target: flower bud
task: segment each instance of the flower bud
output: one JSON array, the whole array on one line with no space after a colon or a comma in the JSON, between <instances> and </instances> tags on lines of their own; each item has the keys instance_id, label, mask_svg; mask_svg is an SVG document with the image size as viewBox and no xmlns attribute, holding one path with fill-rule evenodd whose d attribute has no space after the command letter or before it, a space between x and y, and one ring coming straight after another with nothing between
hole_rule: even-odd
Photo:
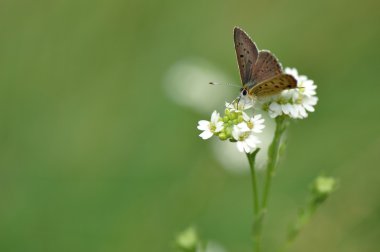
<instances>
[{"instance_id":1,"label":"flower bud","mask_svg":"<svg viewBox=\"0 0 380 252\"><path fill-rule=\"evenodd\" d=\"M238 117L237 113L233 112L229 115L229 117L232 121L233 120L237 118Z\"/></svg>"},{"instance_id":2,"label":"flower bud","mask_svg":"<svg viewBox=\"0 0 380 252\"><path fill-rule=\"evenodd\" d=\"M224 131L227 137L228 138L232 136L232 128L230 127L225 128L225 131Z\"/></svg>"},{"instance_id":3,"label":"flower bud","mask_svg":"<svg viewBox=\"0 0 380 252\"><path fill-rule=\"evenodd\" d=\"M312 191L314 195L314 199L315 203L321 203L326 200L329 195L336 189L336 181L334 178L330 177L318 176L320 177L317 177L312 186Z\"/></svg>"},{"instance_id":4,"label":"flower bud","mask_svg":"<svg viewBox=\"0 0 380 252\"><path fill-rule=\"evenodd\" d=\"M191 227L188 228L177 236L176 239L176 244L181 250L188 251L195 251L197 246L199 242L199 239L196 231L195 228Z\"/></svg>"},{"instance_id":5,"label":"flower bud","mask_svg":"<svg viewBox=\"0 0 380 252\"><path fill-rule=\"evenodd\" d=\"M218 136L220 140L224 140L223 141L227 139L228 138L226 134L227 133L221 132Z\"/></svg>"}]
</instances>

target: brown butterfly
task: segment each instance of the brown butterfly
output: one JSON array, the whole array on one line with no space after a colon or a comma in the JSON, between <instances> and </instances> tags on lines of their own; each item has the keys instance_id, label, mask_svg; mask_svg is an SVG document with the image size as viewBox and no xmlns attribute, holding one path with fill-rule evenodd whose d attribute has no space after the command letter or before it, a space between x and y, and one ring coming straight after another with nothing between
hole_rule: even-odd
<instances>
[{"instance_id":1,"label":"brown butterfly","mask_svg":"<svg viewBox=\"0 0 380 252\"><path fill-rule=\"evenodd\" d=\"M243 86L241 89L239 100L248 96L251 99L269 96L277 94L284 90L298 87L297 86L297 81L293 76L283 73L282 67L278 60L271 52L264 50L258 50L256 45L244 31L237 27L234 27L234 40L237 59Z\"/></svg>"}]
</instances>

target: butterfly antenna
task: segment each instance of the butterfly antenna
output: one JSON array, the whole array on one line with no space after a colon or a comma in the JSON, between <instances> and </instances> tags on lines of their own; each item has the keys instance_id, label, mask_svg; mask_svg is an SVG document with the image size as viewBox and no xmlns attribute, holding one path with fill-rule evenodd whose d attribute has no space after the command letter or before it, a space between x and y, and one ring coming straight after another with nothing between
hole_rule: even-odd
<instances>
[{"instance_id":1,"label":"butterfly antenna","mask_svg":"<svg viewBox=\"0 0 380 252\"><path fill-rule=\"evenodd\" d=\"M222 84L214 82L209 82L210 85L219 85L228 86L240 88L241 86L236 85L234 84L228 83Z\"/></svg>"}]
</instances>

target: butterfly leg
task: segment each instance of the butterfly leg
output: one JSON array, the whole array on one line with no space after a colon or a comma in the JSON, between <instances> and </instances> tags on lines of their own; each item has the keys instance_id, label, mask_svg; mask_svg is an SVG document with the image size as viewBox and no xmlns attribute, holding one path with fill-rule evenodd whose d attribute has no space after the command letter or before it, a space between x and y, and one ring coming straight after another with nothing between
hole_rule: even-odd
<instances>
[{"instance_id":1,"label":"butterfly leg","mask_svg":"<svg viewBox=\"0 0 380 252\"><path fill-rule=\"evenodd\" d=\"M241 98L239 95L239 97L235 99L234 101L236 101L236 99L237 99L236 106L237 111L239 108L239 103Z\"/></svg>"}]
</instances>

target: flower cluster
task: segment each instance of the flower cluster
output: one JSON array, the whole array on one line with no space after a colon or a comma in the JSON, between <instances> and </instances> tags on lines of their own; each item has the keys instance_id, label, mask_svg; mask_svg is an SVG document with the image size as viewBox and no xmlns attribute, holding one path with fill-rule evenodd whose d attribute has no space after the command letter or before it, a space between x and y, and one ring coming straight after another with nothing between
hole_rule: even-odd
<instances>
[{"instance_id":1,"label":"flower cluster","mask_svg":"<svg viewBox=\"0 0 380 252\"><path fill-rule=\"evenodd\" d=\"M227 103L224 115L221 117L217 110L212 113L210 121L202 120L198 122L198 129L204 131L199 136L203 139L209 139L214 135L219 137L220 140L229 140L236 143L237 148L240 152L251 153L255 150L260 142L256 134L261 133L264 128L264 119L262 119L261 115L256 115L251 117L241 110L246 108L245 106L236 108L234 108Z\"/></svg>"},{"instance_id":2,"label":"flower cluster","mask_svg":"<svg viewBox=\"0 0 380 252\"><path fill-rule=\"evenodd\" d=\"M316 85L304 75L299 75L295 68L286 68L284 72L293 76L297 81L297 88L282 91L280 94L263 99L251 99L240 96L238 102L226 103L225 115L221 116L217 111L212 112L211 121L202 120L198 122L198 129L203 131L199 136L203 139L208 139L215 135L221 140L229 140L236 143L237 147L240 152L251 153L257 148L260 141L257 136L258 133L261 133L264 127L264 120L260 114L250 117L243 111L249 108L255 109L260 108L267 112L271 118L282 117L297 119L307 118L309 112L313 112L318 100L316 93Z\"/></svg>"},{"instance_id":3,"label":"flower cluster","mask_svg":"<svg viewBox=\"0 0 380 252\"><path fill-rule=\"evenodd\" d=\"M294 68L286 68L284 72L293 76L297 81L297 88L289 90L284 90L278 95L270 97L269 100L264 101L262 108L269 113L270 117L274 118L282 115L286 115L291 118L300 119L308 117L308 112L314 112L314 107L317 103L318 99L316 96L316 90L317 86L314 84L313 80L309 80L306 76L298 74L298 71Z\"/></svg>"}]
</instances>

